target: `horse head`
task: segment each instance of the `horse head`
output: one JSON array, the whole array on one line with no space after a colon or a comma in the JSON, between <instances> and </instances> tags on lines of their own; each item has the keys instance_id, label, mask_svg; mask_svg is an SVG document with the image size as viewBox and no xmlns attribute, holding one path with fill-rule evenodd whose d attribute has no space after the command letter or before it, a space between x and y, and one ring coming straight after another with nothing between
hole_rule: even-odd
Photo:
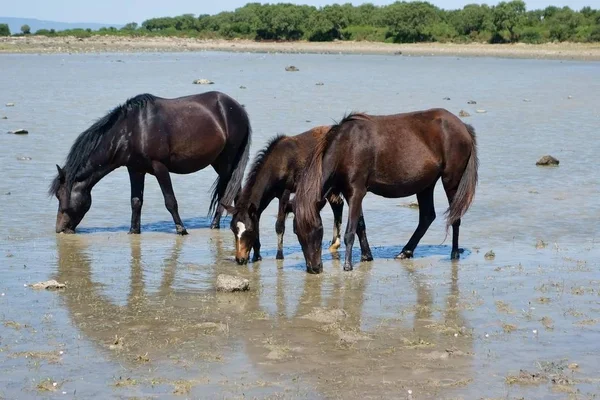
<instances>
[{"instance_id":1,"label":"horse head","mask_svg":"<svg viewBox=\"0 0 600 400\"><path fill-rule=\"evenodd\" d=\"M66 178L65 170L56 165L58 173L51 187L51 192L55 195L59 202L56 222L56 233L74 233L76 228L92 205L91 192L87 187L84 182L77 182L69 183Z\"/></svg>"},{"instance_id":2,"label":"horse head","mask_svg":"<svg viewBox=\"0 0 600 400\"><path fill-rule=\"evenodd\" d=\"M234 207L222 204L224 207L232 217L230 228L234 235L236 252L236 261L240 266L249 262L250 252L258 238L259 220L257 209L255 205L251 204L246 207Z\"/></svg>"}]
</instances>

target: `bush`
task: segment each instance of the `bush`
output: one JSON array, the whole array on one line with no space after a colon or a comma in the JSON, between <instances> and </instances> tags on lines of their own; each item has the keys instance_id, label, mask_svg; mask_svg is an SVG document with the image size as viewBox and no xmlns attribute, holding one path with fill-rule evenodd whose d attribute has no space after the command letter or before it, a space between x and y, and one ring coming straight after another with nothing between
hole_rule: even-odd
<instances>
[{"instance_id":1,"label":"bush","mask_svg":"<svg viewBox=\"0 0 600 400\"><path fill-rule=\"evenodd\" d=\"M10 36L11 34L9 26L6 24L0 24L0 36Z\"/></svg>"},{"instance_id":2,"label":"bush","mask_svg":"<svg viewBox=\"0 0 600 400\"><path fill-rule=\"evenodd\" d=\"M25 24L21 26L21 30L22 34L27 35L29 35L31 33L31 29L29 25Z\"/></svg>"},{"instance_id":3,"label":"bush","mask_svg":"<svg viewBox=\"0 0 600 400\"><path fill-rule=\"evenodd\" d=\"M388 32L387 28L382 27L366 26L349 26L342 31L342 35L343 39L347 40L360 41L366 41L381 42L385 41Z\"/></svg>"},{"instance_id":4,"label":"bush","mask_svg":"<svg viewBox=\"0 0 600 400\"><path fill-rule=\"evenodd\" d=\"M522 30L520 37L522 42L530 44L539 44L547 42L547 38L544 37L542 30L538 27L527 27Z\"/></svg>"}]
</instances>

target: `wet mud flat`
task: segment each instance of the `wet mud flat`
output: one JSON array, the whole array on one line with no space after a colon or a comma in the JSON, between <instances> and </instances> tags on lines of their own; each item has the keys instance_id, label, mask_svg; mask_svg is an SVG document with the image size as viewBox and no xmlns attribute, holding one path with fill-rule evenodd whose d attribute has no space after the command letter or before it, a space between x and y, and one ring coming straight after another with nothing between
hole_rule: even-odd
<instances>
[{"instance_id":1,"label":"wet mud flat","mask_svg":"<svg viewBox=\"0 0 600 400\"><path fill-rule=\"evenodd\" d=\"M510 246L496 250L497 258L488 261L478 248L458 262L450 262L444 248L430 250L431 255L406 262L379 258L394 249L374 247L375 261L359 264L354 272L344 272L338 259L331 257L322 276L304 274L300 251L279 262L267 260L241 268L233 265L228 232L206 233L199 230L193 233L206 238L211 248L200 250L191 239L158 234L136 237L123 234L59 236L57 270L51 277L68 286L57 291L35 290L21 283L37 273L20 274L17 285L3 285L0 345L0 394L3 398L76 397L154 398L158 397L227 398L593 398L600 390L597 334L600 326L600 283L595 272L600 251L596 242L573 250L555 245ZM251 291L242 293L219 293L213 289L217 274L232 272L251 281ZM18 241L4 256L9 269L23 269ZM186 260L197 251L206 251L207 265L195 264ZM127 244L126 248L114 248L114 240Z\"/></svg>"},{"instance_id":2,"label":"wet mud flat","mask_svg":"<svg viewBox=\"0 0 600 400\"><path fill-rule=\"evenodd\" d=\"M0 163L4 177L0 182L0 398L244 398L569 399L592 399L600 393L599 337L600 323L600 241L596 134L598 129L600 78L598 63L480 58L225 53L207 52L192 53L61 55L1 55L0 127L6 132L26 128L28 135L0 134ZM213 171L172 178L182 217L191 235L177 238L156 181L147 179L140 237L126 235L130 214L129 181L126 170L117 170L93 188L93 205L75 236L54 234L57 201L45 195L49 183L76 136L96 118L130 96L148 91L169 98L204 90L191 82L200 77L216 82L209 89L224 91L245 104L253 124L252 156L277 133L295 134L317 125L328 124L352 109L381 114L437 107L471 115L463 119L477 129L480 159L480 181L473 206L462 221L460 242L466 253L453 264L442 218L446 205L442 188L435 193L437 218L417 248L413 261L393 260L416 227L419 207L402 207L415 199L382 199L368 194L362 206L375 261L356 264L354 272L345 273L337 259L325 251L323 275L306 275L304 260L288 218L284 244L285 261L276 263L275 204L261 218L262 262L240 267L235 264L233 238L224 219L222 231L211 231L206 214ZM218 293L214 286L220 273L248 278L251 290L241 293ZM67 287L57 290L35 290L29 284L54 279ZM537 167L535 162L546 153L561 160L557 167ZM326 239L331 234L332 216L328 209L322 213ZM289 64L299 67L298 73L284 71Z\"/></svg>"}]
</instances>

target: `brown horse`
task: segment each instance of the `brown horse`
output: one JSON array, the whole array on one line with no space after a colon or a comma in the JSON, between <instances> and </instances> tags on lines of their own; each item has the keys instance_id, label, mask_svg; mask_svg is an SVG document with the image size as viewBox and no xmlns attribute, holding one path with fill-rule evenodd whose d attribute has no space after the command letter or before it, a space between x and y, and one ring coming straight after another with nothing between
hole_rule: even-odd
<instances>
[{"instance_id":1,"label":"brown horse","mask_svg":"<svg viewBox=\"0 0 600 400\"><path fill-rule=\"evenodd\" d=\"M130 233L140 233L140 220L143 197L145 174L149 173L155 176L161 188L167 209L171 214L179 234L188 234L180 217L170 177L170 172L181 174L193 173L211 165L219 176L214 185L209 214L217 208L210 228L218 228L224 204L230 205L239 192L245 168L248 160L251 137L251 128L248 116L243 107L231 97L219 92L208 92L200 94L172 99L166 99L147 94L139 95L118 106L78 136L70 150L64 167L57 166L58 173L51 185L49 193L56 196L59 202L56 224L56 232L74 233L75 229L91 206L91 190L98 181L118 167L124 166L128 168L131 186L131 202L132 212Z\"/></svg>"},{"instance_id":2,"label":"brown horse","mask_svg":"<svg viewBox=\"0 0 600 400\"><path fill-rule=\"evenodd\" d=\"M318 209L323 206L322 197L332 190L342 192L349 205L348 222L344 239L346 248L344 270L352 270L352 248L357 227L361 226L362 201L367 192L389 198L405 197L416 193L420 210L418 227L397 258L410 258L419 242L436 216L433 202L434 188L440 176L450 205L447 214L447 230L451 224L453 231L451 258L456 260L460 253L458 242L461 218L469 207L473 199L478 178L478 163L475 132L472 126L463 123L458 117L442 108L423 111L385 116L375 116L363 114L352 114L345 118L320 139L299 182L295 202L295 229L306 260L307 273L320 273L322 269L321 255L322 225Z\"/></svg>"},{"instance_id":3,"label":"brown horse","mask_svg":"<svg viewBox=\"0 0 600 400\"><path fill-rule=\"evenodd\" d=\"M278 247L276 259L283 259L283 238L287 214L292 211L290 200L290 195L296 191L297 182L304 171L308 158L319 139L328 132L330 126L320 126L295 136L277 136L270 141L265 148L258 152L235 207L226 206L227 211L232 215L231 228L235 238L236 252L236 262L241 265L248 262L251 249L254 250L253 261L261 260L260 251L259 223L261 214L274 198L279 198L278 214L275 227L278 239ZM333 237L329 250L335 250L340 247L340 230L343 207L343 200L338 193L331 192L327 197L334 215ZM362 246L364 259L372 259L366 238Z\"/></svg>"}]
</instances>

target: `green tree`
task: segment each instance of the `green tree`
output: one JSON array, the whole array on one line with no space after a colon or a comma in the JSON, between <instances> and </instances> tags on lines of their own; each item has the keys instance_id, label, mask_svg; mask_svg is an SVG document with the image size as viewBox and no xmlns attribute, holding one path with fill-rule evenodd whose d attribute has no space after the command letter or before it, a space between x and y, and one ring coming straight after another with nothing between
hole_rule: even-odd
<instances>
[{"instance_id":1,"label":"green tree","mask_svg":"<svg viewBox=\"0 0 600 400\"><path fill-rule=\"evenodd\" d=\"M384 8L382 15L383 22L389 29L389 36L396 42L427 42L433 40L433 36L431 31L431 27L440 20L439 9L428 2L396 2Z\"/></svg>"},{"instance_id":2,"label":"green tree","mask_svg":"<svg viewBox=\"0 0 600 400\"><path fill-rule=\"evenodd\" d=\"M526 6L522 0L514 0L509 2L500 2L493 10L493 21L495 28L495 36L494 41L501 41L516 42L519 38L519 28L521 28L525 20Z\"/></svg>"},{"instance_id":3,"label":"green tree","mask_svg":"<svg viewBox=\"0 0 600 400\"><path fill-rule=\"evenodd\" d=\"M487 32L491 33L494 29L492 10L488 5L469 4L457 13L452 14L450 19L452 24L460 35L463 35L475 39L480 36L483 32Z\"/></svg>"},{"instance_id":4,"label":"green tree","mask_svg":"<svg viewBox=\"0 0 600 400\"><path fill-rule=\"evenodd\" d=\"M10 29L8 25L9 24L0 24L0 36L10 36L11 34Z\"/></svg>"},{"instance_id":5,"label":"green tree","mask_svg":"<svg viewBox=\"0 0 600 400\"><path fill-rule=\"evenodd\" d=\"M131 22L126 24L120 29L123 31L135 31L138 27L138 26L137 22Z\"/></svg>"},{"instance_id":6,"label":"green tree","mask_svg":"<svg viewBox=\"0 0 600 400\"><path fill-rule=\"evenodd\" d=\"M21 32L25 35L29 35L31 33L31 29L29 25L25 24L21 26Z\"/></svg>"},{"instance_id":7,"label":"green tree","mask_svg":"<svg viewBox=\"0 0 600 400\"><path fill-rule=\"evenodd\" d=\"M545 21L549 28L549 35L551 40L561 41L574 40L577 33L578 28L583 25L585 19L583 15L574 11L568 7L565 7L553 13L552 16L545 20Z\"/></svg>"}]
</instances>

